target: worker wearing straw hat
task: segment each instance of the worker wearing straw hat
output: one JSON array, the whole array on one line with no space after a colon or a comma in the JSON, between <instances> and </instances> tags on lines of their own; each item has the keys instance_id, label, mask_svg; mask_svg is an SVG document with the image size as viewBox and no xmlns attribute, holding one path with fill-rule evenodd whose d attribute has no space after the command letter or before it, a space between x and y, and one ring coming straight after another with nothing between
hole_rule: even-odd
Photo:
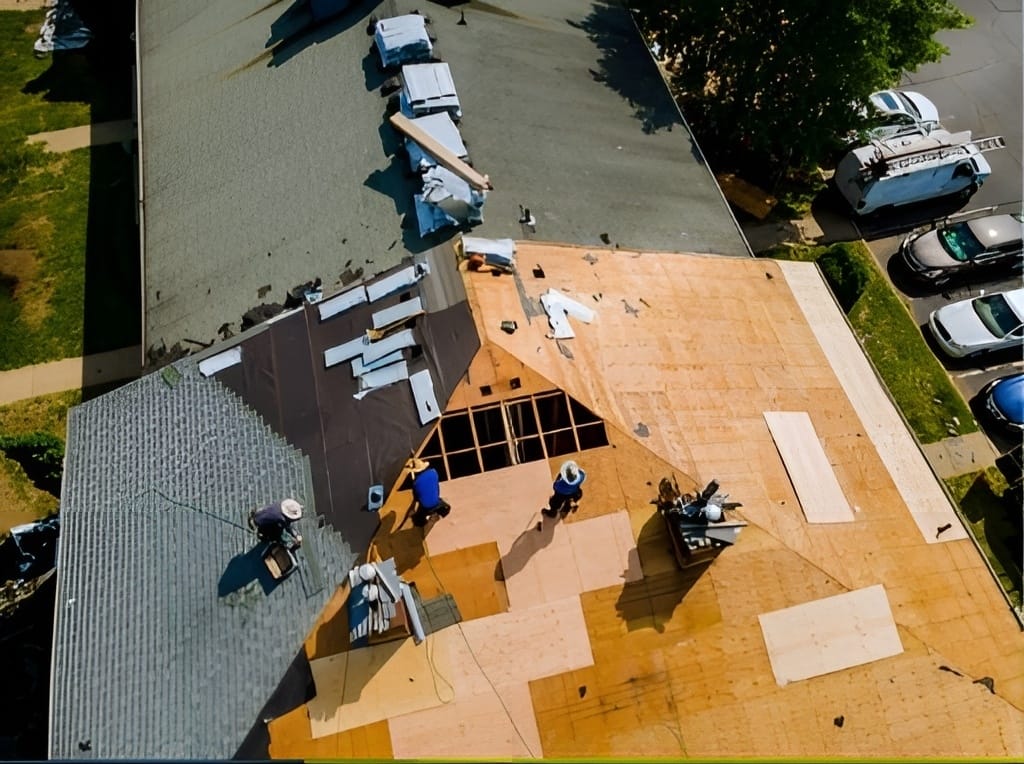
<instances>
[{"instance_id":1,"label":"worker wearing straw hat","mask_svg":"<svg viewBox=\"0 0 1024 764\"><path fill-rule=\"evenodd\" d=\"M300 546L302 539L300 534L292 528L295 523L302 518L303 507L298 501L289 498L268 505L260 509L252 511L249 518L250 527L254 528L261 540L282 543L292 548Z\"/></svg>"},{"instance_id":2,"label":"worker wearing straw hat","mask_svg":"<svg viewBox=\"0 0 1024 764\"><path fill-rule=\"evenodd\" d=\"M563 516L570 511L575 511L583 494L581 487L586 478L586 472L579 467L575 461L567 460L561 466L558 475L553 484L553 493L549 501L548 507L541 509L544 515L550 517L557 517L559 513Z\"/></svg>"},{"instance_id":3,"label":"worker wearing straw hat","mask_svg":"<svg viewBox=\"0 0 1024 764\"><path fill-rule=\"evenodd\" d=\"M413 524L419 527L425 526L430 518L435 516L443 518L449 514L451 507L440 495L438 472L425 460L417 458L407 460L406 467L413 476L413 497L416 507L412 517Z\"/></svg>"}]
</instances>

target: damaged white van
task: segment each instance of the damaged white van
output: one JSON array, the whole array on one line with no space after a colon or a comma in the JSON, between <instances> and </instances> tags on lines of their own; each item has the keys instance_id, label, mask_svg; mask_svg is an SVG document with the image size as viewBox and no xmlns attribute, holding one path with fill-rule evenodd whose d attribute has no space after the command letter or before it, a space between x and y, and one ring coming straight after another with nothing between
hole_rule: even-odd
<instances>
[{"instance_id":1,"label":"damaged white van","mask_svg":"<svg viewBox=\"0 0 1024 764\"><path fill-rule=\"evenodd\" d=\"M847 153L837 166L834 178L835 186L856 215L862 216L877 212L881 209L952 196L971 197L991 173L991 167L982 154L986 151L1005 147L1005 141L1001 136L972 141L970 131L954 133L939 129L930 132L900 136L872 142Z\"/></svg>"}]
</instances>

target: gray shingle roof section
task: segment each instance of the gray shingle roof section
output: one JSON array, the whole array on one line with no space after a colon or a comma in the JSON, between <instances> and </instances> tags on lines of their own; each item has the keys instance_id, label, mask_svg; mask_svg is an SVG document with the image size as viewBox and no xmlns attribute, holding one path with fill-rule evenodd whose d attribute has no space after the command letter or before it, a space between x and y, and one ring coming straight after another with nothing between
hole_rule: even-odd
<instances>
[{"instance_id":1,"label":"gray shingle roof section","mask_svg":"<svg viewBox=\"0 0 1024 764\"><path fill-rule=\"evenodd\" d=\"M347 268L377 274L428 245L401 223L412 202L413 181L405 177L405 161L390 156L399 142L385 121L385 108L365 26L370 11L384 17L420 8L431 15L440 53L450 65L465 113L461 128L475 165L495 182L476 235L541 239L600 246L602 233L623 247L749 256L745 242L706 165L702 161L628 15L617 5L577 0L508 0L451 8L402 0L362 4L275 49L267 46L277 32L300 25L292 3L257 0L151 0L140 5L139 33L145 214L146 341L149 346L189 339L212 341L223 323L238 324L243 313L261 302L283 301L286 289L318 276L330 290ZM518 224L520 204L530 207L538 222L535 234ZM456 24L464 10L468 24Z\"/></svg>"},{"instance_id":2,"label":"gray shingle roof section","mask_svg":"<svg viewBox=\"0 0 1024 764\"><path fill-rule=\"evenodd\" d=\"M158 372L70 411L62 503L62 522L51 694L50 758L230 758L258 719L259 711L281 681L322 609L356 558L340 535L318 525L306 457L275 435L240 399L215 380L203 378L188 360L176 364L184 376L172 389ZM274 586L263 566L247 517L249 510L291 494L304 503L302 563L296 573ZM81 741L90 741L90 751L79 750Z\"/></svg>"}]
</instances>

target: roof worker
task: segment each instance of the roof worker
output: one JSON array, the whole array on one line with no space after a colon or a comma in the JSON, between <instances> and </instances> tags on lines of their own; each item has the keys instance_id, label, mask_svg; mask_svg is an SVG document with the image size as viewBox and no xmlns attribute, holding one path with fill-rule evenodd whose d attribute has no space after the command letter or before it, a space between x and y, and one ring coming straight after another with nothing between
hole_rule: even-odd
<instances>
[{"instance_id":1,"label":"roof worker","mask_svg":"<svg viewBox=\"0 0 1024 764\"><path fill-rule=\"evenodd\" d=\"M413 496L415 507L412 517L413 524L419 527L424 527L430 518L442 518L447 516L452 508L440 495L438 472L429 465L428 461L416 458L407 460L406 467L413 476Z\"/></svg>"},{"instance_id":2,"label":"roof worker","mask_svg":"<svg viewBox=\"0 0 1024 764\"><path fill-rule=\"evenodd\" d=\"M549 505L541 510L543 515L554 518L559 516L560 513L563 518L569 511L575 512L583 494L581 487L586 478L586 474L574 460L567 460L561 466L558 475L553 484L553 493L549 501Z\"/></svg>"},{"instance_id":3,"label":"roof worker","mask_svg":"<svg viewBox=\"0 0 1024 764\"><path fill-rule=\"evenodd\" d=\"M293 527L296 522L302 518L303 508L299 501L289 498L265 506L250 513L249 520L250 527L254 529L261 540L280 543L291 549L295 549L301 545L302 537Z\"/></svg>"}]
</instances>

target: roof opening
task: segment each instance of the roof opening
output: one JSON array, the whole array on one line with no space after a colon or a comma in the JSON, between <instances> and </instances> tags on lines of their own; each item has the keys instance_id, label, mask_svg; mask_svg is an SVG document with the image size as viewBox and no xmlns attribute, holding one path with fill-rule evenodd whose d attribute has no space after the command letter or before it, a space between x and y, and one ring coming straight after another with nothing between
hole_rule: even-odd
<instances>
[{"instance_id":1,"label":"roof opening","mask_svg":"<svg viewBox=\"0 0 1024 764\"><path fill-rule=\"evenodd\" d=\"M561 391L550 391L533 395L445 413L418 456L430 461L443 479L454 479L531 461L537 461L609 445L603 420Z\"/></svg>"}]
</instances>

